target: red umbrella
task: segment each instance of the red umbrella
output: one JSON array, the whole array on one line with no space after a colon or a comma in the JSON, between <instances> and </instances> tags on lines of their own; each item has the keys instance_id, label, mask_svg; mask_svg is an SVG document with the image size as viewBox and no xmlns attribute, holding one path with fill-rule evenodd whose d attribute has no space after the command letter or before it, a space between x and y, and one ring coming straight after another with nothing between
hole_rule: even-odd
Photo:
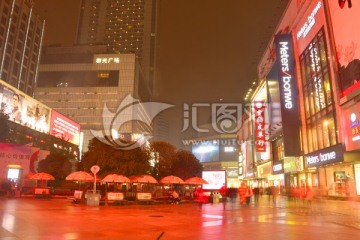
<instances>
[{"instance_id":1,"label":"red umbrella","mask_svg":"<svg viewBox=\"0 0 360 240\"><path fill-rule=\"evenodd\" d=\"M106 182L119 183L130 183L130 179L125 176L116 174L111 174L107 175L104 179L103 177L102 182Z\"/></svg>"},{"instance_id":2,"label":"red umbrella","mask_svg":"<svg viewBox=\"0 0 360 240\"><path fill-rule=\"evenodd\" d=\"M153 177L149 175L141 175L139 176L134 176L130 177L131 182L134 183L158 183L156 179Z\"/></svg>"},{"instance_id":3,"label":"red umbrella","mask_svg":"<svg viewBox=\"0 0 360 240\"><path fill-rule=\"evenodd\" d=\"M36 173L30 176L29 179L40 180L55 180L55 179L51 174L43 172L39 172L41 173Z\"/></svg>"},{"instance_id":4,"label":"red umbrella","mask_svg":"<svg viewBox=\"0 0 360 240\"><path fill-rule=\"evenodd\" d=\"M167 176L163 178L159 181L160 183L169 184L184 184L185 182L180 178L176 176L170 175L171 176Z\"/></svg>"},{"instance_id":5,"label":"red umbrella","mask_svg":"<svg viewBox=\"0 0 360 240\"><path fill-rule=\"evenodd\" d=\"M83 182L87 182L94 181L94 176L91 174L87 172L82 171L79 171L71 173L66 177L66 180L70 180Z\"/></svg>"},{"instance_id":6,"label":"red umbrella","mask_svg":"<svg viewBox=\"0 0 360 240\"><path fill-rule=\"evenodd\" d=\"M208 183L205 179L198 177L192 177L186 180L185 181L186 184L191 184L195 185L204 184L208 184Z\"/></svg>"}]
</instances>

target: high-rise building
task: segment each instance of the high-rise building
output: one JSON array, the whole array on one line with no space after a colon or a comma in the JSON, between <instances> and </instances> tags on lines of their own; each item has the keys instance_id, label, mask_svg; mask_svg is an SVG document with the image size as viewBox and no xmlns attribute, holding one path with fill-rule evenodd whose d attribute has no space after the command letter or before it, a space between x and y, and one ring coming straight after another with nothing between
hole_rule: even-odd
<instances>
[{"instance_id":1,"label":"high-rise building","mask_svg":"<svg viewBox=\"0 0 360 240\"><path fill-rule=\"evenodd\" d=\"M149 118L147 112L140 105L136 112L129 107L127 107L134 103L125 101L132 98L139 99L148 98L149 94L143 79L139 73L140 69L134 54L113 54L106 53L107 46L76 46L74 47L47 47L43 49L42 60L39 70L38 84L35 93L36 99L80 124L83 136L83 143L82 150L87 151L88 141L95 137L92 130L99 131L104 131L104 136L108 136L109 131L114 138L113 130L120 135L128 137L133 137L134 135L152 132L151 125L143 124ZM120 126L116 121L123 123ZM140 121L129 121L135 119ZM119 118L126 119L120 121ZM136 113L141 116L135 116Z\"/></svg>"},{"instance_id":2,"label":"high-rise building","mask_svg":"<svg viewBox=\"0 0 360 240\"><path fill-rule=\"evenodd\" d=\"M107 45L109 49L112 53L129 54L134 54L141 65L141 73L148 84L151 93L154 87L155 71L156 24L157 18L157 0L81 0L81 10L79 18L77 38L77 44L86 45Z\"/></svg>"},{"instance_id":3,"label":"high-rise building","mask_svg":"<svg viewBox=\"0 0 360 240\"><path fill-rule=\"evenodd\" d=\"M42 42L44 31L45 21L41 20L33 11L33 2L29 0L1 0L0 3L0 78L6 82L27 94L33 96L34 89L36 85L37 73Z\"/></svg>"}]
</instances>

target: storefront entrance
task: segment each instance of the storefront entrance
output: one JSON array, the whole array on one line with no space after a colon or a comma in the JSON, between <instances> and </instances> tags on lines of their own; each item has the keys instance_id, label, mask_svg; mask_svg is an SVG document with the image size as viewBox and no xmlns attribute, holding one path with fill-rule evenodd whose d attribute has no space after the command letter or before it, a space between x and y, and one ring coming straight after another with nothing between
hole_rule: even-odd
<instances>
[{"instance_id":1,"label":"storefront entrance","mask_svg":"<svg viewBox=\"0 0 360 240\"><path fill-rule=\"evenodd\" d=\"M8 179L16 184L16 187L20 182L21 184L22 178L22 174L23 168L22 170L21 166L15 165L9 165L8 168L7 175L7 179Z\"/></svg>"}]
</instances>

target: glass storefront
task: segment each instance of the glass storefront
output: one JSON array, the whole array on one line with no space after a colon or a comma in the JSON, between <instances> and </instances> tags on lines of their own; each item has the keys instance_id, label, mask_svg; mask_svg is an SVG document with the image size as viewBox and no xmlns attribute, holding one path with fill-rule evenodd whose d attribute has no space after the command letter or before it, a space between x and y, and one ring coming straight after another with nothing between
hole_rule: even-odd
<instances>
[{"instance_id":1,"label":"glass storefront","mask_svg":"<svg viewBox=\"0 0 360 240\"><path fill-rule=\"evenodd\" d=\"M356 181L353 168L355 167L352 163L346 164L341 164L323 167L319 167L319 176L324 184L319 187L325 191L327 195L332 196L350 197L356 195Z\"/></svg>"},{"instance_id":2,"label":"glass storefront","mask_svg":"<svg viewBox=\"0 0 360 240\"><path fill-rule=\"evenodd\" d=\"M333 93L333 89L330 82L330 75L329 58L325 43L325 33L323 27L320 30L311 41L300 56L301 82L303 93L303 99L305 111L305 121L306 131L302 134L306 139L304 149L306 153L312 152L321 149L331 146L336 145L338 141L336 133L337 128L336 124L334 100Z\"/></svg>"}]
</instances>

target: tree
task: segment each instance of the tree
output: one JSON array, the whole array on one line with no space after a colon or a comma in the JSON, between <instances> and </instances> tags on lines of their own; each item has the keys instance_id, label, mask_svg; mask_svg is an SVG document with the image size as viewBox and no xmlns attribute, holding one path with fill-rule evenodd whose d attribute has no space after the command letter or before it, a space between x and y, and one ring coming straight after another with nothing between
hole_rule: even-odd
<instances>
[{"instance_id":1,"label":"tree","mask_svg":"<svg viewBox=\"0 0 360 240\"><path fill-rule=\"evenodd\" d=\"M93 138L89 143L89 150L83 155L83 159L80 165L82 170L87 171L94 165L98 165L100 167L99 176L105 176L108 174L120 174L128 176L145 174L149 174L150 168L149 161L149 157L147 153L143 148L139 147L131 150L127 150L117 149L109 145L103 143L96 138Z\"/></svg>"},{"instance_id":2,"label":"tree","mask_svg":"<svg viewBox=\"0 0 360 240\"><path fill-rule=\"evenodd\" d=\"M67 157L60 153L55 152L51 152L45 159L39 162L37 171L40 172L46 172L54 176L57 180L61 180L65 179L67 175L71 173L71 165L70 161Z\"/></svg>"},{"instance_id":3,"label":"tree","mask_svg":"<svg viewBox=\"0 0 360 240\"><path fill-rule=\"evenodd\" d=\"M156 178L160 179L171 174L172 176L173 164L176 160L176 148L172 145L169 143L162 141L153 141L152 143L151 141L149 148L148 147L149 155L151 158L150 160L152 167L151 175Z\"/></svg>"},{"instance_id":4,"label":"tree","mask_svg":"<svg viewBox=\"0 0 360 240\"><path fill-rule=\"evenodd\" d=\"M195 155L188 151L187 150L179 149L176 153L177 156L174 161L172 167L172 171L173 175L177 176L185 180L191 177L197 176L201 176L202 170L203 172L203 167L199 160L195 157Z\"/></svg>"}]
</instances>

